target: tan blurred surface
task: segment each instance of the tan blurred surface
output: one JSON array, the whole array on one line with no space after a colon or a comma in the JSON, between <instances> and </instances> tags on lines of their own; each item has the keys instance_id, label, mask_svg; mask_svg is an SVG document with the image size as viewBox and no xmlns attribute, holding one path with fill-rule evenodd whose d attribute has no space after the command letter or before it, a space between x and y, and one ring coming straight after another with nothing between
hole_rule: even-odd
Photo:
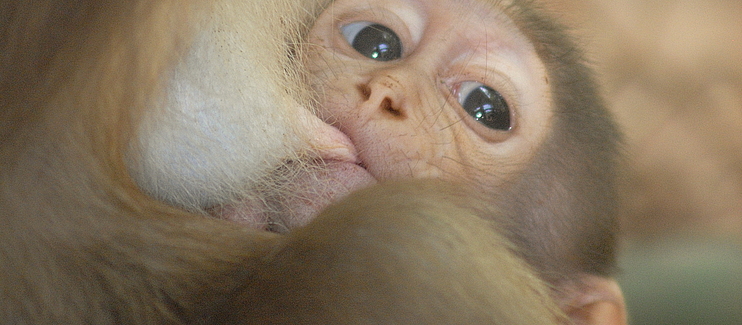
<instances>
[{"instance_id":1,"label":"tan blurred surface","mask_svg":"<svg viewBox=\"0 0 742 325\"><path fill-rule=\"evenodd\" d=\"M742 0L546 0L584 40L598 71L609 103L625 132L627 161L621 191L621 217L624 239L619 280L626 296L632 324L701 324L742 324Z\"/></svg>"},{"instance_id":2,"label":"tan blurred surface","mask_svg":"<svg viewBox=\"0 0 742 325\"><path fill-rule=\"evenodd\" d=\"M712 0L548 0L562 15L565 21L582 36L600 74L608 100L627 136L628 171L622 189L622 221L625 234L633 237L654 238L658 235L670 234L731 237L742 237L742 1Z\"/></svg>"}]
</instances>

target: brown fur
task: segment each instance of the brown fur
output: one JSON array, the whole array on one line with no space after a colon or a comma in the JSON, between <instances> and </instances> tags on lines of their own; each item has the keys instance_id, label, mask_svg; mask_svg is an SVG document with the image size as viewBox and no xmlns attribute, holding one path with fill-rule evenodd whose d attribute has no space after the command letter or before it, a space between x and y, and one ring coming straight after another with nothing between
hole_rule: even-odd
<instances>
[{"instance_id":1,"label":"brown fur","mask_svg":"<svg viewBox=\"0 0 742 325\"><path fill-rule=\"evenodd\" d=\"M220 321L215 315L237 322L338 320L347 323L406 321L425 319L430 322L464 321L461 315L469 313L478 320L542 319L539 323L554 322L561 316L546 296L545 287L524 264L512 257L508 245L465 211L447 203L439 194L419 192L420 209L398 204L378 211L357 211L360 203L373 204L385 196L375 191L334 210L323 220L286 238L191 214L155 201L141 192L128 175L123 156L140 115L159 94L163 76L188 43L190 31L197 26L199 5L174 1L14 1L2 1L0 116L0 269L0 323L186 323ZM522 303L530 317L497 306L505 300L498 296L525 288ZM424 234L451 241L433 256L425 255L429 242L415 240ZM437 272L420 279L416 270L426 266ZM462 262L450 266L436 261L446 257ZM374 281L356 282L354 274L373 277ZM379 232L379 236L356 237L362 231ZM333 263L324 259L335 254L345 257ZM461 219L436 211L435 207L465 218ZM485 272L490 267L502 268L501 274ZM496 292L480 289L492 286L504 288ZM398 191L417 192L411 184ZM314 255L292 255L303 249ZM499 256L481 255L484 248ZM477 271L465 277L470 265ZM433 194L432 205L424 198ZM469 294L470 289L486 297ZM318 307L309 311L305 304ZM401 199L386 197L386 202Z\"/></svg>"}]
</instances>

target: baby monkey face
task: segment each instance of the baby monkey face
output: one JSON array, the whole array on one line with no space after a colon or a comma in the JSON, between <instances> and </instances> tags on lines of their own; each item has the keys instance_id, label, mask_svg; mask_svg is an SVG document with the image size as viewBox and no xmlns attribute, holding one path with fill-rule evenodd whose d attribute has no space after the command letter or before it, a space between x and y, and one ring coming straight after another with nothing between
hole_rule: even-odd
<instances>
[{"instance_id":1,"label":"baby monkey face","mask_svg":"<svg viewBox=\"0 0 742 325\"><path fill-rule=\"evenodd\" d=\"M527 164L547 136L553 113L546 69L529 40L500 6L486 0L392 0L366 1L338 0L320 16L310 33L306 58L312 86L319 94L319 116L348 135L355 145L364 166L379 180L415 177L432 177L495 186Z\"/></svg>"}]
</instances>

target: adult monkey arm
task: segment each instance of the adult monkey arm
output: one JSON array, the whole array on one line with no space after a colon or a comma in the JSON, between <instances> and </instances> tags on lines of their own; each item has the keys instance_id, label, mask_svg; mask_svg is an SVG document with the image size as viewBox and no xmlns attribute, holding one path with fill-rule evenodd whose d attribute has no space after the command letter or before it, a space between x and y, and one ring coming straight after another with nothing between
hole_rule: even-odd
<instances>
[{"instance_id":1,"label":"adult monkey arm","mask_svg":"<svg viewBox=\"0 0 742 325\"><path fill-rule=\"evenodd\" d=\"M250 277L243 292L235 298L226 309L238 311L218 320L228 324L418 324L566 324L570 323L554 303L548 288L530 267L512 252L517 249L493 229L493 225L470 207L480 205L470 197L463 196L460 187L434 181L407 181L368 188L357 192L320 214L314 222L287 235L273 252L265 256L265 266Z\"/></svg>"},{"instance_id":2,"label":"adult monkey arm","mask_svg":"<svg viewBox=\"0 0 742 325\"><path fill-rule=\"evenodd\" d=\"M165 196L173 190L156 184L146 191L180 208L173 207L144 193L128 173L147 175L138 164L146 159L138 135L148 133L149 111L173 108L162 102L171 84L173 71L192 50L201 29L209 24L212 13L227 20L251 13L260 24L266 46L291 43L284 38L297 30L286 23L301 23L308 9L288 2L246 2L232 8L226 0L207 4L174 1L2 1L0 84L0 220L4 221L0 231L0 321L10 323L190 323L211 321L215 315L239 311L224 306L245 307L234 303L252 274L270 273L273 269L258 270L266 265L265 257L289 240L270 233L250 229L182 210L204 201L231 191L187 196L190 184L170 185L186 189L172 197ZM250 158L256 165L242 168L252 175L239 175L238 181L262 179L266 170L281 169L285 159L313 160L312 155L327 148L312 148L312 133L322 126L300 109L302 101L286 106L285 98L302 98L297 96L280 96L275 105L254 108L259 115L262 109L281 107L290 113L275 118L305 117L292 122L276 122L262 116L262 122L281 127L282 123L296 126L285 130L298 132L292 150L272 156L262 150L285 144L286 139L252 138L263 145L247 157L237 156L232 159ZM246 97L265 95L265 102L294 86L282 73L289 55L276 55L267 72L280 75ZM555 319L549 304L541 305L541 297L535 293L532 306L540 310L545 323ZM390 239L417 252L425 248L396 232ZM521 279L528 279L530 271L511 258L513 269L522 271ZM527 285L541 292L543 286L537 279ZM469 293L453 291L453 298L467 298ZM456 224L456 218L434 216ZM417 216L411 215L400 219L414 222ZM467 226L450 233L466 233ZM372 224L365 229L375 230L381 224ZM185 143L173 137L174 146ZM197 163L190 172L201 172ZM206 177L217 172L207 168ZM186 113L174 118L191 118ZM221 190L224 184L210 184ZM262 77L263 71L250 76ZM507 244L499 248L507 253ZM226 181L230 177L213 177Z\"/></svg>"}]
</instances>

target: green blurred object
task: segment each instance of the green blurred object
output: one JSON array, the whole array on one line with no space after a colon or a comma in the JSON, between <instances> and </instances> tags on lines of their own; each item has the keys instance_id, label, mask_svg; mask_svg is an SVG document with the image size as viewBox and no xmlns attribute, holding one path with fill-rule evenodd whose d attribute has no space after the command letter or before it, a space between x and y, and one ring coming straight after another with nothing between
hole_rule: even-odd
<instances>
[{"instance_id":1,"label":"green blurred object","mask_svg":"<svg viewBox=\"0 0 742 325\"><path fill-rule=\"evenodd\" d=\"M649 242L630 241L624 245L619 263L622 271L618 278L627 301L631 325L717 325L742 324L742 243L731 240L673 238L656 240Z\"/></svg>"}]
</instances>

